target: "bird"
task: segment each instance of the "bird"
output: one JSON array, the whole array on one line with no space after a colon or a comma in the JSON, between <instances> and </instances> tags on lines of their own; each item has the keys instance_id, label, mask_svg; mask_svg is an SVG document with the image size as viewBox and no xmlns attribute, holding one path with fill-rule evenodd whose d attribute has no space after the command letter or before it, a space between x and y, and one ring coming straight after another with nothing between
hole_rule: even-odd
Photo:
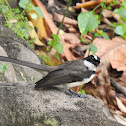
<instances>
[{"instance_id":1,"label":"bird","mask_svg":"<svg viewBox=\"0 0 126 126\"><path fill-rule=\"evenodd\" d=\"M27 61L23 61L18 59L9 58L9 57L0 56L0 61L4 61L13 63L32 68L40 72L44 71L48 72L48 74L40 80L35 83L35 89L36 89L53 86L56 85L62 85L68 88L69 90L68 94L69 92L72 96L72 94L79 96L75 92L71 90L72 87L81 86L79 85L85 84L91 81L95 75L96 70L99 65L101 60L98 56L94 55L90 55L82 59L72 60L74 61L67 61L57 66L53 66L43 65L32 63Z\"/></svg>"},{"instance_id":2,"label":"bird","mask_svg":"<svg viewBox=\"0 0 126 126\"><path fill-rule=\"evenodd\" d=\"M67 61L57 66L57 68L51 71L43 78L35 83L35 89L41 88L44 87L49 87L55 85L62 85L68 88L69 89L73 87L79 86L83 84L87 83L91 81L95 75L96 70L99 65L101 60L98 56L94 55L89 55L89 56L82 59L79 59L71 61Z\"/></svg>"}]
</instances>

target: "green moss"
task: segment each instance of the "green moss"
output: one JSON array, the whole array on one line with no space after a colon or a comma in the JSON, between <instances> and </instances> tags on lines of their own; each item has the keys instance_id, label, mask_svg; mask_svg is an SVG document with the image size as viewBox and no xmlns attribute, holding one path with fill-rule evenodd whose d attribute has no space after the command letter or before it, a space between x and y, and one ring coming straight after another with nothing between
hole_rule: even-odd
<instances>
[{"instance_id":1,"label":"green moss","mask_svg":"<svg viewBox=\"0 0 126 126\"><path fill-rule=\"evenodd\" d=\"M44 121L45 126L46 125L55 126L59 126L58 123L58 121L54 118L45 118Z\"/></svg>"}]
</instances>

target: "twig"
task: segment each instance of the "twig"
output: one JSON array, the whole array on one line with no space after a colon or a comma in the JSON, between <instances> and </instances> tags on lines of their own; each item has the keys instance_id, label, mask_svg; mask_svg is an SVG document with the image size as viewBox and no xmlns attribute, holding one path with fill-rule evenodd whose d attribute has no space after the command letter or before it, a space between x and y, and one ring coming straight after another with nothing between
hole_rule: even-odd
<instances>
[{"instance_id":1,"label":"twig","mask_svg":"<svg viewBox=\"0 0 126 126\"><path fill-rule=\"evenodd\" d=\"M120 92L124 95L126 96L126 88L125 88L122 86L111 77L110 78L111 84L116 90Z\"/></svg>"},{"instance_id":2,"label":"twig","mask_svg":"<svg viewBox=\"0 0 126 126\"><path fill-rule=\"evenodd\" d=\"M62 20L59 27L57 34L58 35L61 28L63 24L65 18L68 11L68 9L70 6L72 2L72 0L69 0L68 4L66 9Z\"/></svg>"},{"instance_id":3,"label":"twig","mask_svg":"<svg viewBox=\"0 0 126 126\"><path fill-rule=\"evenodd\" d=\"M90 1L82 3L74 7L75 9L79 9L84 7L85 8L93 8L99 4L104 2L104 0L98 0L94 1ZM113 1L111 0L107 0L107 4L111 3Z\"/></svg>"}]
</instances>

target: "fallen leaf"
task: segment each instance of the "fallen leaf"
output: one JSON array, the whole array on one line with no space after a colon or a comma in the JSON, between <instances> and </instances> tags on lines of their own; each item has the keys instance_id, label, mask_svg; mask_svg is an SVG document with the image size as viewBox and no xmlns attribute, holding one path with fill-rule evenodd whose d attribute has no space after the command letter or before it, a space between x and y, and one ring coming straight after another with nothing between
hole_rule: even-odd
<instances>
[{"instance_id":1,"label":"fallen leaf","mask_svg":"<svg viewBox=\"0 0 126 126\"><path fill-rule=\"evenodd\" d=\"M33 40L34 44L38 45L39 46L45 46L39 39L37 35L35 29L34 31L34 27L31 21L28 21L29 24L32 28L33 29L29 31L29 34L30 36Z\"/></svg>"},{"instance_id":2,"label":"fallen leaf","mask_svg":"<svg viewBox=\"0 0 126 126\"><path fill-rule=\"evenodd\" d=\"M80 34L78 33L74 34L76 33L64 33L64 40L69 41L69 43L71 43L73 45L78 46L76 45L80 44L81 40L80 42Z\"/></svg>"},{"instance_id":3,"label":"fallen leaf","mask_svg":"<svg viewBox=\"0 0 126 126\"><path fill-rule=\"evenodd\" d=\"M57 27L51 18L49 14L44 6L41 2L40 0L34 0L35 4L39 7L40 7L40 8L42 11L45 17L46 22L48 25L50 29L53 34L57 34L58 28ZM67 60L74 60L75 58L70 51L65 42L61 35L59 33L59 37L61 42L64 46L63 50L64 54L64 56L65 56Z\"/></svg>"},{"instance_id":4,"label":"fallen leaf","mask_svg":"<svg viewBox=\"0 0 126 126\"><path fill-rule=\"evenodd\" d=\"M33 24L36 29L37 29L38 35L40 40L43 38L47 39L48 37L44 23L44 22L43 18L39 16L37 12L34 10L29 10L28 9L27 14L30 20ZM33 2L31 2L33 6L34 5L35 6Z\"/></svg>"},{"instance_id":5,"label":"fallen leaf","mask_svg":"<svg viewBox=\"0 0 126 126\"><path fill-rule=\"evenodd\" d=\"M118 97L115 97L115 98L117 102L117 104L119 108L122 112L126 113L126 107Z\"/></svg>"},{"instance_id":6,"label":"fallen leaf","mask_svg":"<svg viewBox=\"0 0 126 126\"><path fill-rule=\"evenodd\" d=\"M74 25L77 26L78 24L79 23L75 20L68 17L65 17L64 20L64 22L62 23ZM57 13L53 13L53 19L58 22L61 22L63 18L63 15Z\"/></svg>"},{"instance_id":7,"label":"fallen leaf","mask_svg":"<svg viewBox=\"0 0 126 126\"><path fill-rule=\"evenodd\" d=\"M114 114L114 116L118 122L122 124L122 125L126 125L126 118L125 118L120 115Z\"/></svg>"}]
</instances>

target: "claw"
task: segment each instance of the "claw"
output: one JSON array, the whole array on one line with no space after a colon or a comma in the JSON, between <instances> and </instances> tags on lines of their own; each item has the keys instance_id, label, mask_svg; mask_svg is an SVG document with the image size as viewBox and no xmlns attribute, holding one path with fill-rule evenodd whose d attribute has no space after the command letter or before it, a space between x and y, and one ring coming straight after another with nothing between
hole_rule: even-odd
<instances>
[{"instance_id":1,"label":"claw","mask_svg":"<svg viewBox=\"0 0 126 126\"><path fill-rule=\"evenodd\" d=\"M72 90L73 89L68 89L67 91L66 89L66 94L69 95L70 95L74 98L80 97L81 98L85 98L89 97L84 94L80 93L77 93Z\"/></svg>"}]
</instances>

